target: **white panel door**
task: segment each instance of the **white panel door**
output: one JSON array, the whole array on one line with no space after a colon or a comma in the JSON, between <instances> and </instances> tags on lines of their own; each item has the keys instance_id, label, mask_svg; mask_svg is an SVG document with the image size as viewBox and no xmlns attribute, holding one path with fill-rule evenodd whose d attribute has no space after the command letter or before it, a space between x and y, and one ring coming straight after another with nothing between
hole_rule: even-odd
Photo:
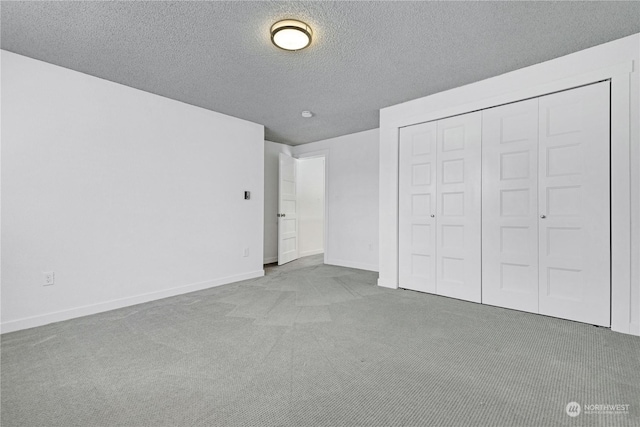
<instances>
[{"instance_id":1,"label":"white panel door","mask_svg":"<svg viewBox=\"0 0 640 427\"><path fill-rule=\"evenodd\" d=\"M482 133L482 303L531 312L538 313L538 105L538 98L483 110Z\"/></svg>"},{"instance_id":2,"label":"white panel door","mask_svg":"<svg viewBox=\"0 0 640 427\"><path fill-rule=\"evenodd\" d=\"M539 227L540 231L539 250L539 313L602 326L610 326L610 193L609 172L610 158L609 113L610 83L604 82L539 98Z\"/></svg>"},{"instance_id":3,"label":"white panel door","mask_svg":"<svg viewBox=\"0 0 640 427\"><path fill-rule=\"evenodd\" d=\"M279 202L278 207L278 266L296 259L299 257L298 233L297 205L297 160L290 156L280 152L279 157Z\"/></svg>"},{"instance_id":4,"label":"white panel door","mask_svg":"<svg viewBox=\"0 0 640 427\"><path fill-rule=\"evenodd\" d=\"M399 224L399 287L432 293L436 292L435 235L436 163L436 122L429 122L400 129Z\"/></svg>"},{"instance_id":5,"label":"white panel door","mask_svg":"<svg viewBox=\"0 0 640 427\"><path fill-rule=\"evenodd\" d=\"M475 112L437 121L437 173L436 181L437 193L436 234L437 238L436 259L436 294L477 302L481 302L481 120L482 116L481 112Z\"/></svg>"}]
</instances>

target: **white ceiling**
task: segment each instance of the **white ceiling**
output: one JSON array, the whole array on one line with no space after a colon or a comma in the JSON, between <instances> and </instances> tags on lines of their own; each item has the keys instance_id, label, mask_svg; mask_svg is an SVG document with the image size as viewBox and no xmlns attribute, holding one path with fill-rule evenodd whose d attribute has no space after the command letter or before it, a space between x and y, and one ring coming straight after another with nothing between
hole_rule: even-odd
<instances>
[{"instance_id":1,"label":"white ceiling","mask_svg":"<svg viewBox=\"0 0 640 427\"><path fill-rule=\"evenodd\" d=\"M378 127L378 109L514 70L625 36L640 32L640 2L295 2L291 1L231 2L1 2L1 45L3 49L208 109L266 125L265 139L295 145ZM299 52L286 52L272 46L268 30L273 22L283 18L300 18L312 26L315 38L310 48ZM306 120L299 115L304 110L312 110L316 116Z\"/></svg>"}]
</instances>

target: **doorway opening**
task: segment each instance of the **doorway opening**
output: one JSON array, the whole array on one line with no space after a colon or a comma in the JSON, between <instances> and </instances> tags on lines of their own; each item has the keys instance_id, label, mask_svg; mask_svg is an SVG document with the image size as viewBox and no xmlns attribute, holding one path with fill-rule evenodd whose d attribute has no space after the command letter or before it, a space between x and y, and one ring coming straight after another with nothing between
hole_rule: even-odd
<instances>
[{"instance_id":1,"label":"doorway opening","mask_svg":"<svg viewBox=\"0 0 640 427\"><path fill-rule=\"evenodd\" d=\"M325 157L316 157L299 159L298 171L299 233L299 257L302 257L324 253L325 185Z\"/></svg>"},{"instance_id":2,"label":"doorway opening","mask_svg":"<svg viewBox=\"0 0 640 427\"><path fill-rule=\"evenodd\" d=\"M319 153L304 155L299 158L294 158L281 152L279 166L278 223L278 265L303 257L325 253L327 214L326 201L326 155Z\"/></svg>"}]
</instances>

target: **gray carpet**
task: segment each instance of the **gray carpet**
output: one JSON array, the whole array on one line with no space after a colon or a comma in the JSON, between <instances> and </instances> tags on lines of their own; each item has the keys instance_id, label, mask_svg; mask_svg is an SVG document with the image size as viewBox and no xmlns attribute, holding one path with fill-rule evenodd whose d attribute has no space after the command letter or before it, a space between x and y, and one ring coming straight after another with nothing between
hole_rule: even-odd
<instances>
[{"instance_id":1,"label":"gray carpet","mask_svg":"<svg viewBox=\"0 0 640 427\"><path fill-rule=\"evenodd\" d=\"M269 267L265 277L1 336L1 426L507 426L640 425L640 339L588 325L408 291L375 287L376 273L321 264L323 256L312 256L278 267ZM586 414L587 404L629 404L628 414ZM583 413L572 419L564 411L570 401L581 403Z\"/></svg>"}]
</instances>

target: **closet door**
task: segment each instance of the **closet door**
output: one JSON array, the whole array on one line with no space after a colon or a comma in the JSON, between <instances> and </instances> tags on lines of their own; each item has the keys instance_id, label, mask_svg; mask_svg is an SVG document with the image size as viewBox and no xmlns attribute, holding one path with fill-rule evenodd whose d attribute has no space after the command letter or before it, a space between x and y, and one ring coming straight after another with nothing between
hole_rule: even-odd
<instances>
[{"instance_id":1,"label":"closet door","mask_svg":"<svg viewBox=\"0 0 640 427\"><path fill-rule=\"evenodd\" d=\"M539 98L539 217L540 238L539 253L539 310L542 314L604 326L610 326L610 194L609 171L610 160L609 111L610 86L608 81Z\"/></svg>"},{"instance_id":2,"label":"closet door","mask_svg":"<svg viewBox=\"0 0 640 427\"><path fill-rule=\"evenodd\" d=\"M484 110L482 126L482 303L536 313L538 312L538 210L537 206L538 192L538 98Z\"/></svg>"},{"instance_id":3,"label":"closet door","mask_svg":"<svg viewBox=\"0 0 640 427\"><path fill-rule=\"evenodd\" d=\"M436 294L477 302L481 302L481 120L481 112L475 112L437 121L437 203L436 224L437 230L436 269L437 275Z\"/></svg>"},{"instance_id":4,"label":"closet door","mask_svg":"<svg viewBox=\"0 0 640 427\"><path fill-rule=\"evenodd\" d=\"M407 127L400 129L399 176L399 286L403 288L433 293L436 291L435 238L436 166L436 121Z\"/></svg>"}]
</instances>

